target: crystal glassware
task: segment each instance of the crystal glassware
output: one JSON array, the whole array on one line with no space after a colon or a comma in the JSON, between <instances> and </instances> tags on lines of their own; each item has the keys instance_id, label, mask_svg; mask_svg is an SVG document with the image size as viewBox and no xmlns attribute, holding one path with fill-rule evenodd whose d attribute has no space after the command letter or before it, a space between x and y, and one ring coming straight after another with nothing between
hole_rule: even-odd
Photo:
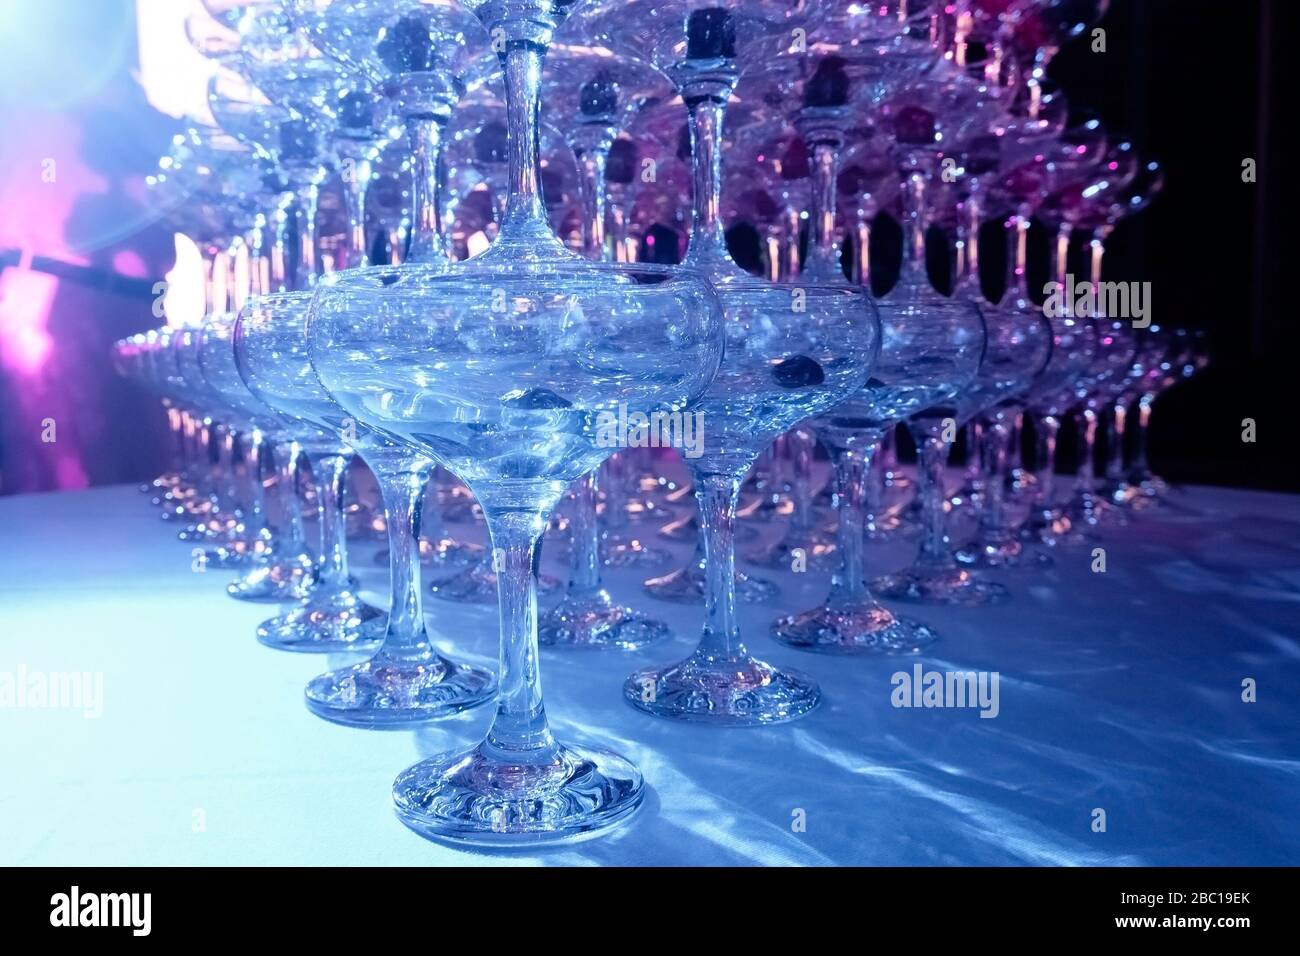
<instances>
[{"instance_id":1,"label":"crystal glassware","mask_svg":"<svg viewBox=\"0 0 1300 956\"><path fill-rule=\"evenodd\" d=\"M231 331L236 367L250 393L282 417L309 462L318 491L317 504L320 538L320 556L303 603L258 628L259 641L280 650L324 653L377 646L385 631L385 614L362 601L357 592L359 585L349 572L343 496L347 469L356 453L334 430L325 428L295 411L305 365L308 375L311 367L303 361L293 363L293 350L283 343L295 333L302 339L303 323L294 319L305 311L310 295L303 293L283 293L254 297L243 307Z\"/></svg>"},{"instance_id":2,"label":"crystal glassware","mask_svg":"<svg viewBox=\"0 0 1300 956\"><path fill-rule=\"evenodd\" d=\"M337 723L367 727L401 727L450 715L493 699L496 679L488 671L453 662L434 647L421 610L418 540L420 505L432 461L350 417L327 394L309 361L307 327L310 294L288 293L255 298L241 313L234 333L238 364L251 390L293 422L309 452L325 457L324 473L340 474L336 459L359 451L377 478L385 506L385 524L390 543L391 597L388 617L372 614L366 622L341 568L334 567L335 586L328 591L329 605L313 613L312 618L365 629L367 638L384 642L370 660L338 668L311 681L305 690L307 706L318 715ZM342 511L335 507L331 514L339 524L341 536ZM337 506L337 495L327 489L326 501ZM313 594L306 607L321 604L321 597ZM341 614L345 606L353 615Z\"/></svg>"},{"instance_id":3,"label":"crystal glassware","mask_svg":"<svg viewBox=\"0 0 1300 956\"><path fill-rule=\"evenodd\" d=\"M740 71L737 64L767 46L789 42L781 33L796 24L789 4L742 2L727 8L677 0L661 4L604 4L595 9L596 32L653 62L673 79L688 108L694 188L690 241L684 263L708 274L724 307L726 338L722 367L700 406L706 430L703 454L689 460L700 510L704 555L706 621L698 648L683 662L636 671L624 684L624 698L635 707L658 716L726 725L757 725L787 721L805 715L820 702L820 688L806 675L756 659L746 649L737 619L733 529L738 495L746 473L778 435L845 400L865 383L879 346L879 322L864 292L849 286L774 284L742 271L727 252L721 219L723 119ZM626 29L634 16L647 27L644 32Z\"/></svg>"},{"instance_id":4,"label":"crystal glassware","mask_svg":"<svg viewBox=\"0 0 1300 956\"><path fill-rule=\"evenodd\" d=\"M309 321L312 363L334 399L361 423L383 431L440 462L469 485L482 506L492 538L499 591L502 647L497 712L485 741L467 751L428 757L401 774L394 784L394 801L402 822L429 837L493 844L533 843L588 836L625 819L640 803L645 788L638 770L618 754L558 743L547 725L538 672L535 559L538 540L565 488L614 450L598 438L597 424L624 407L647 415L680 413L705 391L716 370L722 345L720 312L707 283L690 271L592 262L568 254L547 223L539 184L538 97L546 48L568 8L548 2L487 2L471 3L490 34L501 39L509 128L509 194L500 231L487 251L467 262L438 269L413 265L341 274L318 291Z\"/></svg>"}]
</instances>

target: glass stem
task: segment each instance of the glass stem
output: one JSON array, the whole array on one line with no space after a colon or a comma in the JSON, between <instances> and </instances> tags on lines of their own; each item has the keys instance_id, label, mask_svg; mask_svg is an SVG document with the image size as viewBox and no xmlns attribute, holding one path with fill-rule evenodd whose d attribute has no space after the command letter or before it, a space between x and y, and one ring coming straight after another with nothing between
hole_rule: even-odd
<instances>
[{"instance_id":1,"label":"glass stem","mask_svg":"<svg viewBox=\"0 0 1300 956\"><path fill-rule=\"evenodd\" d=\"M960 275L967 284L973 298L984 299L981 279L980 248L980 231L984 213L982 197L977 189L973 189L963 205L966 216L964 227L966 233L964 242L965 256L964 270Z\"/></svg>"},{"instance_id":2,"label":"glass stem","mask_svg":"<svg viewBox=\"0 0 1300 956\"><path fill-rule=\"evenodd\" d=\"M297 441L290 440L282 444L283 454L278 464L277 488L282 516L282 526L279 530L281 541L281 553L290 557L302 553L305 548L305 536L297 489L301 448Z\"/></svg>"},{"instance_id":3,"label":"glass stem","mask_svg":"<svg viewBox=\"0 0 1300 956\"><path fill-rule=\"evenodd\" d=\"M839 521L837 536L838 549L841 557L838 569L833 576L828 604L832 607L854 606L874 602L867 585L864 559L866 506L873 461L880 438L869 433L863 436L860 448L848 448L828 443L833 462Z\"/></svg>"},{"instance_id":4,"label":"glass stem","mask_svg":"<svg viewBox=\"0 0 1300 956\"><path fill-rule=\"evenodd\" d=\"M182 412L167 400L165 407L167 417L170 440L169 445L170 471L180 477L184 469L186 454L184 435L184 421Z\"/></svg>"},{"instance_id":5,"label":"glass stem","mask_svg":"<svg viewBox=\"0 0 1300 956\"><path fill-rule=\"evenodd\" d=\"M364 150L356 150L346 158L346 165L342 177L342 189L348 223L346 268L370 266L366 222L368 189L373 177L373 163Z\"/></svg>"},{"instance_id":6,"label":"glass stem","mask_svg":"<svg viewBox=\"0 0 1300 956\"><path fill-rule=\"evenodd\" d=\"M313 182L300 187L297 192L297 216L298 238L297 260L293 277L295 287L300 290L312 289L316 284L318 268L317 242L318 234L317 224L320 189L318 183Z\"/></svg>"},{"instance_id":7,"label":"glass stem","mask_svg":"<svg viewBox=\"0 0 1300 956\"><path fill-rule=\"evenodd\" d=\"M234 428L229 425L220 427L218 453L218 479L221 484L221 496L225 509L233 515L239 509L234 466L236 440Z\"/></svg>"},{"instance_id":8,"label":"glass stem","mask_svg":"<svg viewBox=\"0 0 1300 956\"><path fill-rule=\"evenodd\" d=\"M734 533L735 512L742 479L730 475L703 472L697 469L695 475L695 489L699 507L705 555L705 624L697 655L710 661L743 659L748 653L741 640L736 614Z\"/></svg>"},{"instance_id":9,"label":"glass stem","mask_svg":"<svg viewBox=\"0 0 1300 956\"><path fill-rule=\"evenodd\" d=\"M439 169L445 118L434 114L418 114L405 119L412 162L413 186L413 231L410 238L406 261L417 263L445 262L447 254L441 219L441 195Z\"/></svg>"},{"instance_id":10,"label":"glass stem","mask_svg":"<svg viewBox=\"0 0 1300 956\"><path fill-rule=\"evenodd\" d=\"M1150 470L1148 458L1148 428L1155 396L1150 394L1143 394L1137 404L1138 413L1134 446L1134 457L1130 469L1130 481L1134 484L1140 484L1150 478Z\"/></svg>"},{"instance_id":11,"label":"glass stem","mask_svg":"<svg viewBox=\"0 0 1300 956\"><path fill-rule=\"evenodd\" d=\"M982 450L986 487L985 501L980 520L983 540L1002 544L1012 538L1010 519L1006 508L1005 487L1007 478L1008 452L1013 432L1009 423L1000 419L990 422L983 437Z\"/></svg>"},{"instance_id":12,"label":"glass stem","mask_svg":"<svg viewBox=\"0 0 1300 956\"><path fill-rule=\"evenodd\" d=\"M285 194L272 213L272 222L273 236L268 269L268 291L273 292L289 291L288 261L289 235L292 219L291 213L292 199L291 194Z\"/></svg>"},{"instance_id":13,"label":"glass stem","mask_svg":"<svg viewBox=\"0 0 1300 956\"><path fill-rule=\"evenodd\" d=\"M216 308L216 291L217 251L211 246L206 246L200 250L201 264L203 276L204 304L204 316L215 315L224 310Z\"/></svg>"},{"instance_id":14,"label":"glass stem","mask_svg":"<svg viewBox=\"0 0 1300 956\"><path fill-rule=\"evenodd\" d=\"M896 443L897 439L895 427L886 430L880 442L879 457L881 464L882 479L886 482L902 477L902 473L900 469Z\"/></svg>"},{"instance_id":15,"label":"glass stem","mask_svg":"<svg viewBox=\"0 0 1300 956\"><path fill-rule=\"evenodd\" d=\"M1054 245L1053 268L1054 281L1061 286L1063 298L1065 303L1071 303L1073 298L1073 290L1063 286L1069 275L1069 253L1072 229L1068 223L1063 223L1059 226ZM1067 304L1066 308L1067 314L1072 314L1072 308Z\"/></svg>"},{"instance_id":16,"label":"glass stem","mask_svg":"<svg viewBox=\"0 0 1300 956\"><path fill-rule=\"evenodd\" d=\"M1044 514L1053 513L1055 498L1055 470L1057 443L1060 427L1060 420L1055 415L1044 415L1039 421L1036 431L1037 444L1036 451L1037 483L1039 507Z\"/></svg>"},{"instance_id":17,"label":"glass stem","mask_svg":"<svg viewBox=\"0 0 1300 956\"><path fill-rule=\"evenodd\" d=\"M581 188L584 211L584 252L587 257L599 261L610 261L611 257L606 238L606 174L608 150L600 148L574 150L581 174Z\"/></svg>"},{"instance_id":18,"label":"glass stem","mask_svg":"<svg viewBox=\"0 0 1300 956\"><path fill-rule=\"evenodd\" d=\"M346 517L343 498L347 469L352 455L325 454L310 456L312 474L316 482L320 541L321 545L318 582L326 588L343 589L347 587L349 576L346 548Z\"/></svg>"},{"instance_id":19,"label":"glass stem","mask_svg":"<svg viewBox=\"0 0 1300 956\"><path fill-rule=\"evenodd\" d=\"M404 263L407 253L407 241L409 237L409 222L404 216L402 220L386 231L389 264L396 265Z\"/></svg>"},{"instance_id":20,"label":"glass stem","mask_svg":"<svg viewBox=\"0 0 1300 956\"><path fill-rule=\"evenodd\" d=\"M194 432L194 417L186 410L180 410L180 429L179 436L182 464L180 474L186 483L191 483L195 469Z\"/></svg>"},{"instance_id":21,"label":"glass stem","mask_svg":"<svg viewBox=\"0 0 1300 956\"><path fill-rule=\"evenodd\" d=\"M822 122L813 126L805 125L805 141L809 149L812 179L811 190L812 248L803 272L818 280L843 283L844 277L836 220L836 197L839 154L844 137L832 125Z\"/></svg>"},{"instance_id":22,"label":"glass stem","mask_svg":"<svg viewBox=\"0 0 1300 956\"><path fill-rule=\"evenodd\" d=\"M599 532L596 507L597 499L597 470L579 478L574 487L574 507L571 515L570 534L570 575L567 591L568 596L583 598L595 595L601 589L601 578L599 548Z\"/></svg>"},{"instance_id":23,"label":"glass stem","mask_svg":"<svg viewBox=\"0 0 1300 956\"><path fill-rule=\"evenodd\" d=\"M1093 408L1085 406L1077 414L1079 460L1076 481L1076 493L1085 500L1091 499L1095 491L1095 466L1094 459L1098 420L1097 412Z\"/></svg>"},{"instance_id":24,"label":"glass stem","mask_svg":"<svg viewBox=\"0 0 1300 956\"><path fill-rule=\"evenodd\" d=\"M735 84L734 75L715 79L701 79L691 83L681 91L688 110L688 124L691 141L693 194L692 225L688 246L686 261L695 265L707 262L730 262L721 215L723 128L728 101Z\"/></svg>"},{"instance_id":25,"label":"glass stem","mask_svg":"<svg viewBox=\"0 0 1300 956\"><path fill-rule=\"evenodd\" d=\"M553 757L558 748L547 724L540 683L537 620L535 553L552 507L505 509L484 505L494 553L494 565L497 569L501 641L497 713L482 747L502 762L544 762Z\"/></svg>"},{"instance_id":26,"label":"glass stem","mask_svg":"<svg viewBox=\"0 0 1300 956\"><path fill-rule=\"evenodd\" d=\"M428 641L422 608L420 555L418 546L425 489L432 465L391 469L381 466L373 467L383 500L390 558L391 596L387 628L380 656L410 662L426 662L438 657Z\"/></svg>"},{"instance_id":27,"label":"glass stem","mask_svg":"<svg viewBox=\"0 0 1300 956\"><path fill-rule=\"evenodd\" d=\"M857 273L856 278L859 285L870 288L871 282L870 259L870 247L871 227L868 222L860 222L856 229L857 239L856 245L857 251L857 257L856 261Z\"/></svg>"},{"instance_id":28,"label":"glass stem","mask_svg":"<svg viewBox=\"0 0 1300 956\"><path fill-rule=\"evenodd\" d=\"M1110 481L1123 483L1124 478L1124 448L1127 418L1127 408L1122 401L1117 401L1113 406L1107 424L1107 463L1104 476Z\"/></svg>"},{"instance_id":29,"label":"glass stem","mask_svg":"<svg viewBox=\"0 0 1300 956\"><path fill-rule=\"evenodd\" d=\"M966 427L967 451L967 464L965 476L969 485L976 490L982 490L984 476L988 473L984 469L985 462L983 458L984 428L982 423L978 421L971 421Z\"/></svg>"},{"instance_id":30,"label":"glass stem","mask_svg":"<svg viewBox=\"0 0 1300 956\"><path fill-rule=\"evenodd\" d=\"M246 244L243 236L235 236L224 252L226 293L230 310L237 314L242 308L248 297L247 289L244 283L240 281L239 265L241 255L246 249Z\"/></svg>"},{"instance_id":31,"label":"glass stem","mask_svg":"<svg viewBox=\"0 0 1300 956\"><path fill-rule=\"evenodd\" d=\"M1009 432L1006 451L1006 466L1009 474L1019 472L1022 468L1022 442L1021 437L1023 433L1024 411L1020 410L1013 415L1009 424Z\"/></svg>"},{"instance_id":32,"label":"glass stem","mask_svg":"<svg viewBox=\"0 0 1300 956\"><path fill-rule=\"evenodd\" d=\"M1098 292L1101 283L1107 231L1103 229L1094 230L1089 243L1090 257L1090 279L1094 292ZM1099 313L1101 300L1098 294L1094 299Z\"/></svg>"},{"instance_id":33,"label":"glass stem","mask_svg":"<svg viewBox=\"0 0 1300 956\"><path fill-rule=\"evenodd\" d=\"M928 225L927 202L926 196L927 184L925 175L920 170L912 170L902 181L902 203L903 225L905 234L901 275L910 274L927 281L926 242L926 232Z\"/></svg>"},{"instance_id":34,"label":"glass stem","mask_svg":"<svg viewBox=\"0 0 1300 956\"><path fill-rule=\"evenodd\" d=\"M868 457L872 463L867 474L864 501L864 532L878 534L883 532L881 525L887 466L885 453L888 444L883 436L877 439Z\"/></svg>"},{"instance_id":35,"label":"glass stem","mask_svg":"<svg viewBox=\"0 0 1300 956\"><path fill-rule=\"evenodd\" d=\"M784 211L782 236L783 248L778 281L793 282L801 275L800 249L802 210L788 205Z\"/></svg>"},{"instance_id":36,"label":"glass stem","mask_svg":"<svg viewBox=\"0 0 1300 956\"><path fill-rule=\"evenodd\" d=\"M267 219L263 213L257 213L247 239L248 252L249 294L253 296L265 294L271 290L270 264L265 251Z\"/></svg>"},{"instance_id":37,"label":"glass stem","mask_svg":"<svg viewBox=\"0 0 1300 956\"><path fill-rule=\"evenodd\" d=\"M265 487L263 483L263 477L269 466L270 450L262 432L254 427L248 434L248 446L245 457L248 474L249 497L245 517L246 538L249 543L255 545L268 537L265 510Z\"/></svg>"},{"instance_id":38,"label":"glass stem","mask_svg":"<svg viewBox=\"0 0 1300 956\"><path fill-rule=\"evenodd\" d=\"M1034 302L1029 290L1027 261L1028 251L1028 241L1032 208L1026 205L1021 207L1013 218L1013 234L1014 250L1011 260L1011 264L1015 293L1026 302ZM1059 272L1053 277L1057 281L1064 281L1064 272Z\"/></svg>"},{"instance_id":39,"label":"glass stem","mask_svg":"<svg viewBox=\"0 0 1300 956\"><path fill-rule=\"evenodd\" d=\"M918 563L930 567L946 567L952 563L951 549L945 526L944 499L944 478L950 445L938 435L933 435L918 429L915 433L920 458L918 470L919 486L917 492L921 504L923 536Z\"/></svg>"},{"instance_id":40,"label":"glass stem","mask_svg":"<svg viewBox=\"0 0 1300 956\"><path fill-rule=\"evenodd\" d=\"M805 534L813 530L814 522L812 503L812 463L816 440L810 432L797 429L788 434L788 442L790 457L792 494L793 509L789 521L789 529Z\"/></svg>"},{"instance_id":41,"label":"glass stem","mask_svg":"<svg viewBox=\"0 0 1300 956\"><path fill-rule=\"evenodd\" d=\"M540 246L562 251L563 246L550 227L542 195L540 173L540 92L546 49L542 43L526 38L507 39L505 51L501 55L506 93L508 148L508 197L500 235L506 242L495 242L493 247L502 250L496 255L513 255L511 248L522 243L534 248Z\"/></svg>"},{"instance_id":42,"label":"glass stem","mask_svg":"<svg viewBox=\"0 0 1300 956\"><path fill-rule=\"evenodd\" d=\"M619 262L631 262L627 247L628 233L627 219L622 205L618 202L614 202L609 208L610 232L610 244L613 250L615 260Z\"/></svg>"},{"instance_id":43,"label":"glass stem","mask_svg":"<svg viewBox=\"0 0 1300 956\"><path fill-rule=\"evenodd\" d=\"M200 444L202 466L198 474L197 484L200 495L211 503L215 512L218 502L217 498L218 476L218 453L216 441L216 426L212 418L204 416L201 420L198 433Z\"/></svg>"},{"instance_id":44,"label":"glass stem","mask_svg":"<svg viewBox=\"0 0 1300 956\"><path fill-rule=\"evenodd\" d=\"M604 516L604 524L610 531L620 531L625 530L629 522L625 505L629 494L628 463L625 451L620 451L610 456L605 463L605 486L606 506Z\"/></svg>"}]
</instances>

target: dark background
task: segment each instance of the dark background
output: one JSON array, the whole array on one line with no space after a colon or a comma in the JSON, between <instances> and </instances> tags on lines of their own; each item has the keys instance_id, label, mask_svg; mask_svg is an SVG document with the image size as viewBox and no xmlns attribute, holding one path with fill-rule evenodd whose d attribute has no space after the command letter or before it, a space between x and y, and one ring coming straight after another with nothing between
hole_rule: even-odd
<instances>
[{"instance_id":1,"label":"dark background","mask_svg":"<svg viewBox=\"0 0 1300 956\"><path fill-rule=\"evenodd\" d=\"M1082 41L1064 50L1050 71L1066 88L1072 103L1094 107L1110 129L1127 132L1142 153L1161 159L1168 173L1164 191L1151 208L1119 226L1111 240L1107 258L1108 278L1152 282L1153 320L1166 325L1205 329L1215 356L1211 368L1162 397L1152 418L1152 458L1156 470L1175 480L1243 486L1300 489L1293 463L1295 437L1291 422L1292 359L1297 343L1295 318L1284 299L1281 284L1283 215L1295 209L1293 179L1283 172L1280 123L1289 121L1281 80L1297 25L1296 3L1261 0L1236 0L1232 3L1113 0L1105 20L1108 53L1093 54ZM1242 161L1249 156L1258 160L1256 183L1242 182ZM1242 443L1242 419L1257 422L1257 442Z\"/></svg>"},{"instance_id":2,"label":"dark background","mask_svg":"<svg viewBox=\"0 0 1300 956\"><path fill-rule=\"evenodd\" d=\"M1084 38L1065 49L1052 65L1051 75L1064 85L1075 108L1095 110L1109 128L1132 139L1141 153L1158 159L1166 166L1167 186L1151 208L1119 226L1108 246L1107 279L1151 282L1154 322L1203 329L1210 337L1214 359L1210 369L1162 395L1151 424L1154 470L1175 481L1297 490L1290 411L1291 359L1297 344L1295 324L1281 289L1282 216L1293 207L1293 182L1282 169L1280 123L1287 120L1281 82L1296 24L1295 4L1281 0L1114 0L1104 22L1107 51L1093 54ZM115 380L108 363L108 345L117 337L154 326L150 288L169 266L165 230L147 224L84 257L89 266L63 270L48 325L61 351L44 373L39 387L77 411L59 437L74 442L81 469L32 465L50 449L34 442L33 405L20 401L31 386L0 366L0 493L143 479L162 470L162 417L148 401ZM153 112L133 83L128 53L94 95L49 118L82 128L81 158L109 178L108 194L88 194L84 204L110 206L150 169L177 123ZM40 46L43 68L58 73L61 58L90 57L108 22L125 35L133 30L134 5L128 0L46 0L36 17L0 21L0 32L18 22L34 35L0 39ZM6 109L30 94L8 82L0 94L0 137L41 135L39 125L5 126ZM146 275L122 276L114 267L124 249L148 265ZM24 268L17 251L0 242L0 270ZM1258 440L1250 445L1240 440L1243 418L1256 420ZM1242 182L1242 160L1258 160L1257 182ZM13 306L0 297L0 323L11 323ZM30 175L30 171L0 169L0 176Z\"/></svg>"}]
</instances>

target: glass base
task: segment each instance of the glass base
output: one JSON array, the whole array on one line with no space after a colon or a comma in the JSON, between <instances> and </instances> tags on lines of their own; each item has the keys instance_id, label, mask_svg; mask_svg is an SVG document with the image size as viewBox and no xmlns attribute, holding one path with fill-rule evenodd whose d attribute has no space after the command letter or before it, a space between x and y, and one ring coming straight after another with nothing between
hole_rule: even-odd
<instances>
[{"instance_id":1,"label":"glass base","mask_svg":"<svg viewBox=\"0 0 1300 956\"><path fill-rule=\"evenodd\" d=\"M314 563L309 555L301 554L290 558L276 558L265 564L261 564L227 586L227 593L235 599L259 603L285 603L304 600L310 596L310 587L313 581Z\"/></svg>"},{"instance_id":2,"label":"glass base","mask_svg":"<svg viewBox=\"0 0 1300 956\"><path fill-rule=\"evenodd\" d=\"M671 553L664 549L656 547L636 537L602 540L600 552L603 566L611 568L644 568L661 567L671 561L672 557Z\"/></svg>"},{"instance_id":3,"label":"glass base","mask_svg":"<svg viewBox=\"0 0 1300 956\"><path fill-rule=\"evenodd\" d=\"M812 678L792 670L779 670L770 664L747 657L736 659L708 659L698 653L682 662L665 667L638 669L625 682L623 690L625 700L638 709L658 717L695 721L723 726L756 726L786 722L804 716L820 703L821 691Z\"/></svg>"},{"instance_id":4,"label":"glass base","mask_svg":"<svg viewBox=\"0 0 1300 956\"><path fill-rule=\"evenodd\" d=\"M871 583L871 590L880 597L924 603L974 607L1001 603L1009 599L1009 591L1002 584L983 580L966 570L956 567L931 569L914 567L882 578Z\"/></svg>"},{"instance_id":5,"label":"glass base","mask_svg":"<svg viewBox=\"0 0 1300 956\"><path fill-rule=\"evenodd\" d=\"M628 607L615 604L606 593L583 599L567 597L557 606L543 613L539 621L539 644L548 647L634 650L670 638L672 633L665 623L648 617Z\"/></svg>"},{"instance_id":6,"label":"glass base","mask_svg":"<svg viewBox=\"0 0 1300 956\"><path fill-rule=\"evenodd\" d=\"M706 587L706 578L702 565L694 563L663 576L647 580L643 584L643 592L656 599L679 604L703 604ZM776 584L765 579L750 576L737 569L735 573L735 588L738 601L751 604L770 602L779 597L780 589Z\"/></svg>"},{"instance_id":7,"label":"glass base","mask_svg":"<svg viewBox=\"0 0 1300 956\"><path fill-rule=\"evenodd\" d=\"M310 653L326 653L354 650L368 650L379 646L384 637L387 623L387 614L365 603L351 589L343 588L324 593L314 590L305 603L280 616L264 622L256 629L259 642L274 649Z\"/></svg>"},{"instance_id":8,"label":"glass base","mask_svg":"<svg viewBox=\"0 0 1300 956\"><path fill-rule=\"evenodd\" d=\"M1025 543L1015 538L1002 541L975 541L955 552L954 557L957 562L966 567L992 569L1023 567L1047 568L1054 564L1054 560L1050 554L1038 549L1027 547Z\"/></svg>"},{"instance_id":9,"label":"glass base","mask_svg":"<svg viewBox=\"0 0 1300 956\"><path fill-rule=\"evenodd\" d=\"M378 729L397 728L443 718L492 701L496 693L496 677L487 670L454 663L435 654L429 661L413 662L387 657L382 651L369 660L320 675L308 683L305 689L305 701L309 710L326 720L343 725Z\"/></svg>"},{"instance_id":10,"label":"glass base","mask_svg":"<svg viewBox=\"0 0 1300 956\"><path fill-rule=\"evenodd\" d=\"M463 603L492 605L497 602L498 596L496 575L485 562L479 562L466 570L432 583L429 587L431 593L440 599ZM559 580L548 575L539 575L537 582L538 595L542 595L555 592L562 586Z\"/></svg>"},{"instance_id":11,"label":"glass base","mask_svg":"<svg viewBox=\"0 0 1300 956\"><path fill-rule=\"evenodd\" d=\"M874 602L854 606L833 607L826 605L795 615L779 618L771 625L771 636L778 642L801 650L841 654L869 654L894 655L919 653L939 640L938 634L926 625L911 619L895 617L889 610Z\"/></svg>"},{"instance_id":12,"label":"glass base","mask_svg":"<svg viewBox=\"0 0 1300 956\"><path fill-rule=\"evenodd\" d=\"M488 846L523 846L575 841L592 837L626 820L638 809L645 792L641 773L626 759L611 752L556 745L550 759L542 763L520 762L509 755L494 753L485 742L469 751L439 755L417 763L398 776L392 790L397 815L409 828L430 839Z\"/></svg>"}]
</instances>

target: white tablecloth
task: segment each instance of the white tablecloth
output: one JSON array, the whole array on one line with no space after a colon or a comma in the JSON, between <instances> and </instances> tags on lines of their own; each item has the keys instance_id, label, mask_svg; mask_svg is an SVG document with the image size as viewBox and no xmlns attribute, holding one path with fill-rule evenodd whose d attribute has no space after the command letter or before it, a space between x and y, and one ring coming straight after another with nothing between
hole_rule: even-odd
<instances>
[{"instance_id":1,"label":"white tablecloth","mask_svg":"<svg viewBox=\"0 0 1300 956\"><path fill-rule=\"evenodd\" d=\"M229 571L192 572L187 549L133 487L0 499L0 674L102 673L102 715L29 706L0 708L0 864L904 864L1297 864L1300 853L1300 498L1199 488L1180 493L1181 509L1110 532L1105 573L1093 573L1088 550L1063 552L1052 570L1000 574L1015 595L1004 607L975 610L915 608L910 613L940 628L944 639L919 661L928 670L995 670L1000 676L1000 714L988 720L969 709L893 708L889 676L917 659L844 659L791 652L766 637L773 615L820 601L827 582L821 574L778 575L784 591L777 607L747 606L740 611L754 653L814 674L825 692L824 706L796 723L761 729L719 729L647 718L620 701L621 680L635 665L681 658L693 647L701 612L641 598L634 572L610 574L616 592L660 613L677 629L674 642L635 654L544 652L543 681L553 729L566 739L608 743L640 764L651 792L634 822L600 839L544 851L472 852L429 843L400 825L391 810L390 781L419 756L473 744L486 729L490 707L412 732L368 732L327 724L306 711L301 696L305 680L344 659L273 652L252 636L269 608L239 603L223 594ZM496 663L496 609L450 605L429 597L426 610L451 654L482 663ZM382 601L387 577L359 547L356 564ZM882 571L906 562L909 546L873 551ZM1255 680L1258 702L1242 701L1242 681ZM1105 832L1093 831L1097 808L1105 811Z\"/></svg>"}]
</instances>

